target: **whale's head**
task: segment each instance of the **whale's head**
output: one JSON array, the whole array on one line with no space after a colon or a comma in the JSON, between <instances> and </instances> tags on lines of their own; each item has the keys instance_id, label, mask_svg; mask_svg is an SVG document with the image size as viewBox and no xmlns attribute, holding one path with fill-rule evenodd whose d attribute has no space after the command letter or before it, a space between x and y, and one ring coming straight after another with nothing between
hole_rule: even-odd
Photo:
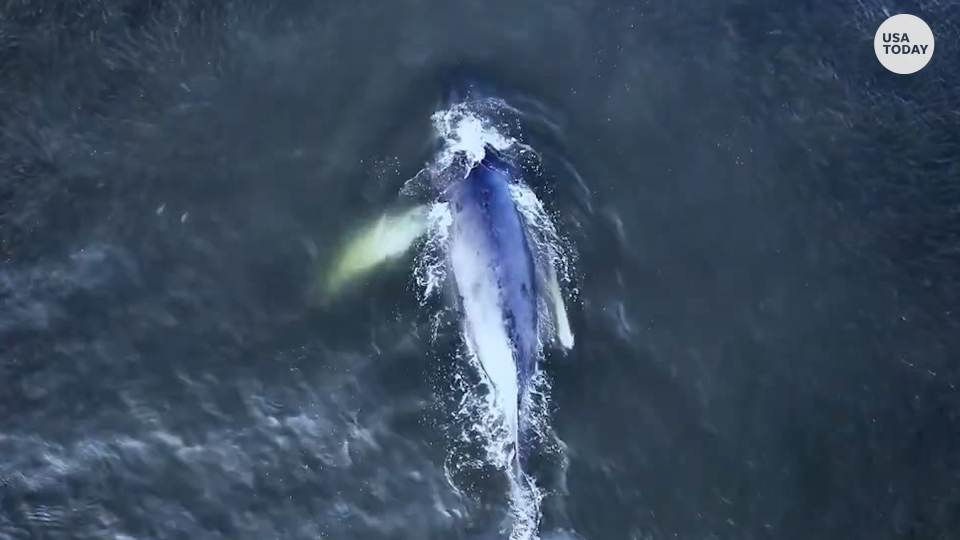
<instances>
[{"instance_id":1,"label":"whale's head","mask_svg":"<svg viewBox=\"0 0 960 540\"><path fill-rule=\"evenodd\" d=\"M457 67L446 72L441 80L442 96L440 105L441 109L448 111L462 107L473 115L486 116L496 111L497 105L491 105L490 100L503 99L502 88L488 77L482 76L483 70L472 69ZM471 176L474 169L481 168L484 174L491 173L504 174L513 180L519 180L518 169L512 160L497 150L488 143L484 145L484 157L477 156L475 151L454 152L451 165L439 173L431 176L432 185L442 194L441 199L448 198L446 192ZM449 150L450 140L437 133L432 150L438 155L441 151Z\"/></svg>"},{"instance_id":2,"label":"whale's head","mask_svg":"<svg viewBox=\"0 0 960 540\"><path fill-rule=\"evenodd\" d=\"M519 170L514 160L498 150L489 143L484 146L484 156L475 168L485 169L503 175L504 180L508 183L518 182L521 177Z\"/></svg>"},{"instance_id":3,"label":"whale's head","mask_svg":"<svg viewBox=\"0 0 960 540\"><path fill-rule=\"evenodd\" d=\"M478 183L505 186L521 182L523 177L520 169L513 159L487 143L484 147L484 156L477 162L471 164L465 153L458 154L455 163L444 174L431 177L435 188L440 192L440 201L448 201L457 197L459 193L470 185Z\"/></svg>"}]
</instances>

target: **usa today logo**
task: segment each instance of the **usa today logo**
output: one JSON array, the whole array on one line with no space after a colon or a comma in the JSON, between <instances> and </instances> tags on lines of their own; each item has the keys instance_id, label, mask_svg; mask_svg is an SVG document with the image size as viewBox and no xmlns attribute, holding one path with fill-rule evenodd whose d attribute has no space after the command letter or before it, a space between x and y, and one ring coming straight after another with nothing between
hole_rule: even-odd
<instances>
[{"instance_id":1,"label":"usa today logo","mask_svg":"<svg viewBox=\"0 0 960 540\"><path fill-rule=\"evenodd\" d=\"M925 67L932 57L934 46L934 36L928 25L918 17L912 15L902 14L891 17L881 24L876 34L874 43L877 56L882 65L892 72L899 74L912 74Z\"/></svg>"}]
</instances>

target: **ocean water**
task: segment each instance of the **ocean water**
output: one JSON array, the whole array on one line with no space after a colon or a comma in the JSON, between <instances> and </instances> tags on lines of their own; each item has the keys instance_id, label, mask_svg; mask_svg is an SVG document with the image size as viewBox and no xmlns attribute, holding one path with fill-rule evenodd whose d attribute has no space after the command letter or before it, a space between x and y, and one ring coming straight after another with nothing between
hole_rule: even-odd
<instances>
[{"instance_id":1,"label":"ocean water","mask_svg":"<svg viewBox=\"0 0 960 540\"><path fill-rule=\"evenodd\" d=\"M495 82L515 107L516 129L535 154L529 188L554 223L570 269L564 287L577 344L568 355L545 351L536 475L541 536L572 530L584 540L954 538L960 529L960 370L957 360L960 245L960 76L957 69L960 6L951 2L599 2L595 1L309 2L17 2L4 3L0 17L0 539L485 539L509 505L509 488L475 425L485 387L463 357L454 314L443 308L449 284L423 294L436 263L428 251L389 263L332 303L317 302L310 288L347 236L399 201L430 197L410 186L437 148L434 122L450 72L467 69ZM892 75L873 56L872 37L883 19L898 12L919 15L938 39L932 63L913 76Z\"/></svg>"}]
</instances>

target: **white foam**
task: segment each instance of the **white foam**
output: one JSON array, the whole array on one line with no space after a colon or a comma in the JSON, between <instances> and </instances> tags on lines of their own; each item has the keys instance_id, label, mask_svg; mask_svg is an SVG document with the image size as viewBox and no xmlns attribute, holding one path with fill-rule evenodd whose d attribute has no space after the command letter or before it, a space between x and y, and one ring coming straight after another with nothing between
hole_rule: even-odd
<instances>
[{"instance_id":1,"label":"white foam","mask_svg":"<svg viewBox=\"0 0 960 540\"><path fill-rule=\"evenodd\" d=\"M444 146L434 162L439 169L450 167L459 153L463 153L470 164L477 163L483 158L485 145L490 145L499 150L504 150L518 143L514 138L501 134L489 120L478 113L486 106L496 106L496 100L461 104L432 114L433 127L444 142Z\"/></svg>"},{"instance_id":2,"label":"white foam","mask_svg":"<svg viewBox=\"0 0 960 540\"><path fill-rule=\"evenodd\" d=\"M440 291L446 276L446 255L448 244L450 227L452 223L452 215L446 203L435 203L429 209L427 218L429 223L426 242L424 247L418 255L414 274L421 291L421 305L425 305L428 300Z\"/></svg>"},{"instance_id":3,"label":"white foam","mask_svg":"<svg viewBox=\"0 0 960 540\"><path fill-rule=\"evenodd\" d=\"M548 258L541 262L550 262L559 270L558 278L567 283L571 282L573 274L572 261L575 256L559 233L553 218L546 209L543 203L529 187L523 184L517 183L510 186L512 197L520 212L534 241L536 254Z\"/></svg>"}]
</instances>

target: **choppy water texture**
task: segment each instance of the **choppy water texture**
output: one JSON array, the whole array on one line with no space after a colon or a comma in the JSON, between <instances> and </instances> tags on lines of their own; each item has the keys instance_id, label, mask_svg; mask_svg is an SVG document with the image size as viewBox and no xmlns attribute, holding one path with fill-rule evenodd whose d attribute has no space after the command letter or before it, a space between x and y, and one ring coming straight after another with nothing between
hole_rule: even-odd
<instances>
[{"instance_id":1,"label":"choppy water texture","mask_svg":"<svg viewBox=\"0 0 960 540\"><path fill-rule=\"evenodd\" d=\"M465 368L455 327L444 322L442 284L434 296L422 294L430 259L401 261L329 306L313 303L309 286L343 237L380 213L424 166L436 144L432 123L445 73L456 63L468 63L514 96L525 143L537 151L539 172L530 185L573 257L571 322L578 341L569 357L546 354L543 447L536 461L544 532L571 530L586 539L949 538L960 529L960 382L957 311L960 79L956 71L959 7L953 2L552 2L68 2L55 5L17 0L0 10L0 538L330 538L482 538L502 515L507 488L471 431L461 400L480 386ZM931 26L938 44L931 64L913 76L893 76L875 60L872 35L888 14L917 14Z\"/></svg>"}]
</instances>

